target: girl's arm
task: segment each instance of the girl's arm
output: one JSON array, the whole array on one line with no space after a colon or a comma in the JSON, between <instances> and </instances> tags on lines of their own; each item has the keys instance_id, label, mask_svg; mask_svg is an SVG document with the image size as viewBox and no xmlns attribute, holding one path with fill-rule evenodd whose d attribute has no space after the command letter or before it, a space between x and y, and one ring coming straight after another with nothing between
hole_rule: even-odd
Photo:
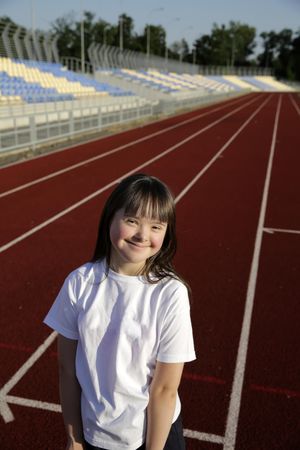
<instances>
[{"instance_id":1,"label":"girl's arm","mask_svg":"<svg viewBox=\"0 0 300 450\"><path fill-rule=\"evenodd\" d=\"M157 362L157 363L150 389L150 395L147 413L147 425L146 450L163 450L165 444L172 424L173 415L175 410L176 396L180 381L184 365L183 363L167 363Z\"/></svg>"},{"instance_id":2,"label":"girl's arm","mask_svg":"<svg viewBox=\"0 0 300 450\"><path fill-rule=\"evenodd\" d=\"M76 376L75 365L75 360L77 345L77 341L65 338L61 335L58 335L58 351L59 373L59 383L61 406L68 439L66 450L83 450L83 434L81 416L81 389Z\"/></svg>"}]
</instances>

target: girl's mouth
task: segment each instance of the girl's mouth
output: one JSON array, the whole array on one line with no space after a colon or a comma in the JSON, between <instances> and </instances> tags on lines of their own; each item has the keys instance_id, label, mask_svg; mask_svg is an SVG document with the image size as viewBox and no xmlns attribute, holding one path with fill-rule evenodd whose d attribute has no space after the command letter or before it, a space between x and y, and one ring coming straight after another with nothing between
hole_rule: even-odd
<instances>
[{"instance_id":1,"label":"girl's mouth","mask_svg":"<svg viewBox=\"0 0 300 450\"><path fill-rule=\"evenodd\" d=\"M127 243L134 246L138 248L142 248L141 249L148 247L147 246L139 244L139 243L134 242L126 240Z\"/></svg>"}]
</instances>

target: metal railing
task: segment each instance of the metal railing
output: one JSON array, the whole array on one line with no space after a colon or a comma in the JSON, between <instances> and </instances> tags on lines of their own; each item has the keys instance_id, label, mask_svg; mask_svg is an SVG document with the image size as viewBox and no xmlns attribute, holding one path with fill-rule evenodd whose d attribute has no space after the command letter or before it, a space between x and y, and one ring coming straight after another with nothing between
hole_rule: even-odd
<instances>
[{"instance_id":1,"label":"metal railing","mask_svg":"<svg viewBox=\"0 0 300 450\"><path fill-rule=\"evenodd\" d=\"M110 98L109 102L101 102L91 99L87 100L27 105L14 105L0 108L0 152L7 152L20 149L30 149L35 150L38 146L60 140L69 139L87 133L96 132L100 132L104 129L116 124L123 124L128 122L142 119L153 115L153 109L155 105L137 97L127 97L126 99L113 101Z\"/></svg>"},{"instance_id":2,"label":"metal railing","mask_svg":"<svg viewBox=\"0 0 300 450\"><path fill-rule=\"evenodd\" d=\"M57 45L58 36L52 35L49 33L43 33L38 31L32 32L23 27L17 26L17 25L0 20L0 56L12 58L32 60L54 62L59 62L59 58L58 54Z\"/></svg>"},{"instance_id":3,"label":"metal railing","mask_svg":"<svg viewBox=\"0 0 300 450\"><path fill-rule=\"evenodd\" d=\"M181 110L220 101L226 98L244 93L232 91L233 92L205 94L201 93L185 96L179 94L171 95L156 101L149 101L136 96L121 98L111 98L100 100L95 98L47 103L13 105L0 107L0 153L7 153L16 150L34 150L40 146L77 137L81 135L99 132L112 126L135 122L163 114L172 114Z\"/></svg>"}]
</instances>

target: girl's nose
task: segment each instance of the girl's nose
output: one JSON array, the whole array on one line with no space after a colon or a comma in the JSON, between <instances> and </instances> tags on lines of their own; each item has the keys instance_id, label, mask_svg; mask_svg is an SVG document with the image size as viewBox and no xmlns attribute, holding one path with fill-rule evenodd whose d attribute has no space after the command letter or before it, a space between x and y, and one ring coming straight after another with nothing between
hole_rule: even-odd
<instances>
[{"instance_id":1,"label":"girl's nose","mask_svg":"<svg viewBox=\"0 0 300 450\"><path fill-rule=\"evenodd\" d=\"M148 238L147 233L147 229L144 227L139 227L139 228L135 234L135 238L142 242L147 241Z\"/></svg>"}]
</instances>

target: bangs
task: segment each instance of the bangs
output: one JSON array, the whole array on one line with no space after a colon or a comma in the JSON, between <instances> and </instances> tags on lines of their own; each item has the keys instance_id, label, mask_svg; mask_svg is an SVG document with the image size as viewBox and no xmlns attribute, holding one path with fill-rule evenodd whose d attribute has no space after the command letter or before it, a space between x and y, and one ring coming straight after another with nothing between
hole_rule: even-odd
<instances>
[{"instance_id":1,"label":"bangs","mask_svg":"<svg viewBox=\"0 0 300 450\"><path fill-rule=\"evenodd\" d=\"M151 220L155 220L164 223L170 223L172 220L174 215L173 200L169 195L168 197L165 193L159 192L150 192L147 188L147 191L139 190L132 195L128 196L124 206L125 214L135 217L144 217Z\"/></svg>"}]
</instances>

